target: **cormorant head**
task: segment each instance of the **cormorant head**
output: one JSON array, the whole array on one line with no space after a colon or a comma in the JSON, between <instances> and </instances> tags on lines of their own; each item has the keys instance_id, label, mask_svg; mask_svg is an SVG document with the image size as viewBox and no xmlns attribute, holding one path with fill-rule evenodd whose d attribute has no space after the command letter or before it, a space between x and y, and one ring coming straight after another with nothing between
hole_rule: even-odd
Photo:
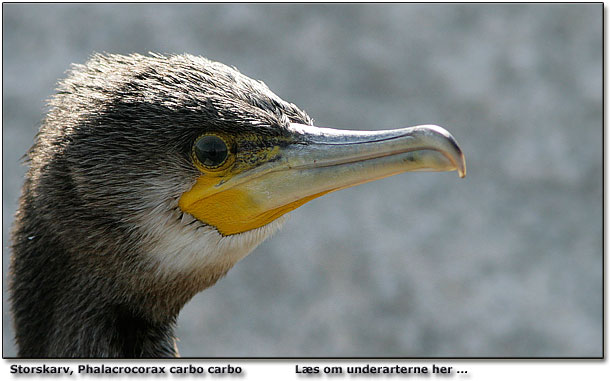
<instances>
[{"instance_id":1,"label":"cormorant head","mask_svg":"<svg viewBox=\"0 0 610 381\"><path fill-rule=\"evenodd\" d=\"M38 198L38 211L57 226L57 243L76 252L105 252L129 274L137 267L146 269L160 277L176 279L186 274L199 280L198 289L208 286L280 226L286 213L323 194L406 171L419 170L448 171L457 170L462 177L466 172L464 158L454 139L441 127L425 126L374 132L337 130L313 127L311 118L293 104L283 101L260 82L253 80L222 64L193 56L95 55L85 64L73 68L50 103L51 109L29 154L31 163L29 187Z\"/></svg>"}]
</instances>

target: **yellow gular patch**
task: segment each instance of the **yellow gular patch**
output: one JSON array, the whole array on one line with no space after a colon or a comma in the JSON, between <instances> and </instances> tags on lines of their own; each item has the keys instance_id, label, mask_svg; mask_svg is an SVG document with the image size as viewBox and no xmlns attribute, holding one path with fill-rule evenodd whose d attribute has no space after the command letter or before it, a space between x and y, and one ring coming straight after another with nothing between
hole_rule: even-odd
<instances>
[{"instance_id":1,"label":"yellow gular patch","mask_svg":"<svg viewBox=\"0 0 610 381\"><path fill-rule=\"evenodd\" d=\"M182 211L190 214L199 220L215 228L222 234L226 236L240 233L261 227L269 223L313 199L323 195L331 191L321 192L273 209L266 210L257 203L250 190L245 186L239 186L218 192L213 191L214 186L222 181L222 177L216 177L203 175L199 177L194 186L188 191L183 194L179 201L179 205Z\"/></svg>"}]
</instances>

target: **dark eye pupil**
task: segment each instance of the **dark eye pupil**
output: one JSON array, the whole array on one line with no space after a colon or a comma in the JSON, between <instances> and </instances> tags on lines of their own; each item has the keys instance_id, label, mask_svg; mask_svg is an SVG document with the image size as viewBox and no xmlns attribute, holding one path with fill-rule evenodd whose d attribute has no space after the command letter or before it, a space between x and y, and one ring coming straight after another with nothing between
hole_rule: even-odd
<instances>
[{"instance_id":1,"label":"dark eye pupil","mask_svg":"<svg viewBox=\"0 0 610 381\"><path fill-rule=\"evenodd\" d=\"M214 136L204 136L195 143L194 152L201 164L211 167L220 166L226 159L228 155L228 150L224 141L218 137Z\"/></svg>"}]
</instances>

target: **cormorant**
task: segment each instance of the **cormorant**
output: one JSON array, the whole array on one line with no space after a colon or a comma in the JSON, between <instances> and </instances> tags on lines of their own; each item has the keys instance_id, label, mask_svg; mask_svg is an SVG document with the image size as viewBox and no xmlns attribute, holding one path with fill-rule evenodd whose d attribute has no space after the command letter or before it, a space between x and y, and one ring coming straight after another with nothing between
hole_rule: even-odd
<instances>
[{"instance_id":1,"label":"cormorant","mask_svg":"<svg viewBox=\"0 0 610 381\"><path fill-rule=\"evenodd\" d=\"M191 55L93 55L85 65L74 65L50 101L50 109L27 156L29 164L12 233L11 298L19 357L164 357L177 355L172 329L181 308L193 295L214 284L235 264L280 227L286 213L323 194L399 173L412 170L455 171L465 176L465 159L453 137L442 128L432 125L375 132L338 130L313 127L311 118L293 104L280 99L261 82L250 79L231 67Z\"/></svg>"}]
</instances>

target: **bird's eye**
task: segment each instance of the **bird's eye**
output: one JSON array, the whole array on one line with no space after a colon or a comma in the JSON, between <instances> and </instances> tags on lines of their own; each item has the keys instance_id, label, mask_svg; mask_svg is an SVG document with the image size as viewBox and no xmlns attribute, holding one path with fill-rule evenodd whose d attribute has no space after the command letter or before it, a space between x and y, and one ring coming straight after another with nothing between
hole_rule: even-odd
<instances>
[{"instance_id":1,"label":"bird's eye","mask_svg":"<svg viewBox=\"0 0 610 381\"><path fill-rule=\"evenodd\" d=\"M228 147L224 140L217 136L211 135L204 135L196 141L193 147L193 153L198 162L203 166L210 169L218 168L225 162L228 156Z\"/></svg>"}]
</instances>

